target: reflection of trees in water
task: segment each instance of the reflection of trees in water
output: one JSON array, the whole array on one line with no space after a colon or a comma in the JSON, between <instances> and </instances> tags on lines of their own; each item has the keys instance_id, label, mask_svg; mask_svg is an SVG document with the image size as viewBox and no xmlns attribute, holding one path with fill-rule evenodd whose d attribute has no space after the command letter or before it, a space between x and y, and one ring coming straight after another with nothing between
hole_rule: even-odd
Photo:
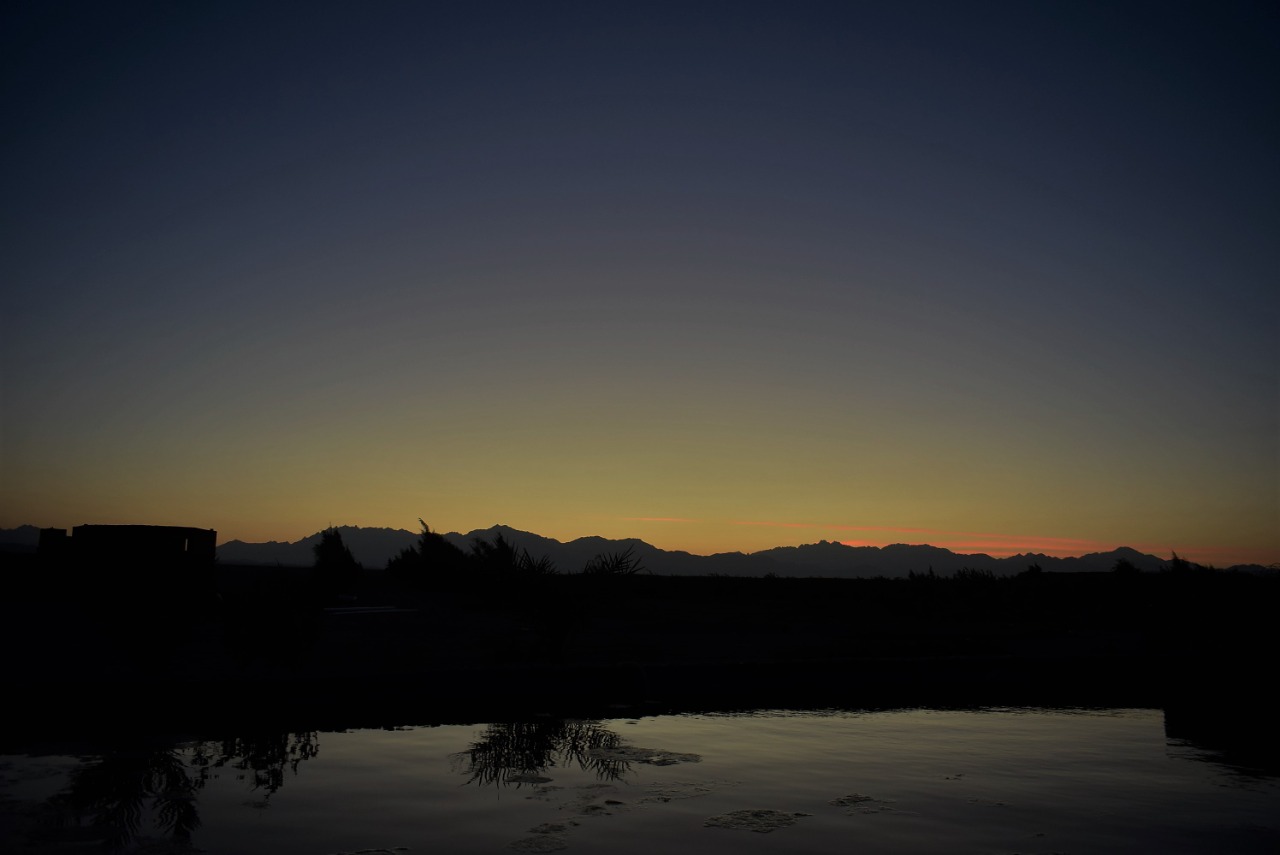
<instances>
[{"instance_id":1,"label":"reflection of trees in water","mask_svg":"<svg viewBox=\"0 0 1280 855\"><path fill-rule=\"evenodd\" d=\"M175 748L152 748L114 752L102 756L73 771L68 790L55 797L55 806L74 815L77 820L88 815L92 826L103 834L103 845L110 849L120 849L138 836L148 802L155 816L155 823L163 833L180 842L189 842L192 833L200 824L195 795L201 783L190 778L180 751Z\"/></svg>"},{"instance_id":2,"label":"reflection of trees in water","mask_svg":"<svg viewBox=\"0 0 1280 855\"><path fill-rule=\"evenodd\" d=\"M234 737L220 741L204 741L192 745L190 764L198 770L201 785L211 777L216 769L229 768L238 771L237 779L250 781L253 789L264 790L267 798L283 786L286 767L296 775L300 763L316 756L319 750L315 731L295 734L271 733L245 737Z\"/></svg>"},{"instance_id":3,"label":"reflection of trees in water","mask_svg":"<svg viewBox=\"0 0 1280 855\"><path fill-rule=\"evenodd\" d=\"M60 816L71 815L78 825L87 819L89 826L102 835L105 848L118 851L139 836L145 818L150 818L158 832L186 846L200 823L197 801L198 791L222 768L236 769L240 780L250 780L253 789L265 789L268 797L283 785L286 766L296 774L299 764L319 752L315 732L296 734L267 734L216 741L205 741L181 748L174 746L137 746L102 754L71 772L68 788L50 801Z\"/></svg>"},{"instance_id":4,"label":"reflection of trees in water","mask_svg":"<svg viewBox=\"0 0 1280 855\"><path fill-rule=\"evenodd\" d=\"M596 749L616 749L622 745L622 737L593 721L551 720L490 724L470 748L452 755L455 770L468 775L468 783L499 786L524 783L519 776L545 772L548 767L577 767L593 772L602 780L617 780L631 769L625 760L604 757L591 753Z\"/></svg>"}]
</instances>

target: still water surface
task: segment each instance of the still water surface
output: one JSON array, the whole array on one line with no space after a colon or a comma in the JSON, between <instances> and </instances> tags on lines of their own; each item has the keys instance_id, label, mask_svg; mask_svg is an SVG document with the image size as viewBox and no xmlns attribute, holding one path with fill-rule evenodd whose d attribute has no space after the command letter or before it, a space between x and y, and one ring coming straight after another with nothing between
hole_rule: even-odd
<instances>
[{"instance_id":1,"label":"still water surface","mask_svg":"<svg viewBox=\"0 0 1280 855\"><path fill-rule=\"evenodd\" d=\"M857 852L1092 853L1151 851L1174 853L1280 852L1280 783L1271 770L1241 768L1201 745L1168 736L1160 710L1031 710L985 709L675 715L592 721L538 720L531 722L265 735L81 756L15 755L2 757L5 851L79 851L106 839L122 851L323 855L327 853L438 852Z\"/></svg>"}]
</instances>

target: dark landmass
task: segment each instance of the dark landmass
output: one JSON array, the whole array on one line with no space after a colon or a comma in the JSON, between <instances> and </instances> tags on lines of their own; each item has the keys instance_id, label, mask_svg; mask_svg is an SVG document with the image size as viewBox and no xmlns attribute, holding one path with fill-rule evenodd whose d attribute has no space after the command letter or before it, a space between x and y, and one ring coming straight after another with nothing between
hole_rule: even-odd
<instances>
[{"instance_id":1,"label":"dark landmass","mask_svg":"<svg viewBox=\"0 0 1280 855\"><path fill-rule=\"evenodd\" d=\"M492 720L536 713L709 708L942 705L1220 706L1261 711L1271 671L1280 577L1209 570L1182 562L1164 572L1057 573L1029 570L1010 578L971 568L948 577L928 572L903 579L761 578L602 572L562 574L528 563L492 564L470 556L457 572L408 575L350 567L339 581L323 568L217 566L205 585L185 586L178 601L131 584L128 563L76 568L47 567L36 554L3 555L7 591L3 628L17 717L32 728L83 716L85 705L108 700L132 721L288 717L379 723L449 719Z\"/></svg>"},{"instance_id":2,"label":"dark landmass","mask_svg":"<svg viewBox=\"0 0 1280 855\"><path fill-rule=\"evenodd\" d=\"M721 553L709 556L660 549L641 540L586 537L564 542L498 524L487 529L442 535L449 542L466 551L476 539L492 541L500 535L515 546L547 558L562 571L577 572L596 555L633 548L647 569L655 575L824 576L839 578L898 578L931 570L945 576L962 569L986 570L1000 576L1016 575L1034 564L1047 572L1103 572L1111 570L1120 559L1147 573L1166 569L1168 560L1127 547L1075 557L1060 558L1031 552L999 559L985 554L959 554L943 548L926 545L896 544L884 547L854 547L828 541L793 547L779 547L754 553ZM227 565L310 567L322 531L293 542L248 543L234 539L218 547L218 562ZM399 553L416 542L420 534L401 529L342 526L336 528L357 561L367 568L383 568ZM39 529L32 525L0 532L0 551L35 552ZM1245 572L1275 572L1259 565L1238 565L1224 569Z\"/></svg>"},{"instance_id":3,"label":"dark landmass","mask_svg":"<svg viewBox=\"0 0 1280 855\"><path fill-rule=\"evenodd\" d=\"M0 733L0 754L77 756L64 789L39 804L0 807L0 835L44 852L80 849L191 851L203 784L227 769L251 784L261 806L318 754L323 731L458 723L486 725L467 750L450 755L463 785L514 786L546 781L549 767L580 761L606 779L645 759L646 749L626 745L607 720L668 713L770 709L887 709L909 707L1160 707L1168 737L1234 776L1273 777L1280 761L1270 709L1271 623L1280 594L1278 576L1210 570L1173 557L1159 572L1144 572L1122 553L1106 573L1053 573L1033 564L1012 577L969 566L945 575L931 569L898 579L651 575L635 543L588 542L599 550L570 574L498 531L462 547L426 528L381 569L363 569L338 528L322 532L312 545L312 567L218 565L214 558L215 531L179 526L86 526L42 533L37 551L3 553L6 725Z\"/></svg>"},{"instance_id":4,"label":"dark landmass","mask_svg":"<svg viewBox=\"0 0 1280 855\"><path fill-rule=\"evenodd\" d=\"M563 571L576 572L597 555L632 548L651 574L685 576L716 575L857 578L904 578L913 572L949 575L963 569L987 570L999 576L1014 576L1034 564L1047 572L1107 572L1123 559L1144 573L1166 570L1169 560L1122 546L1106 552L1064 558L1029 552L999 559L983 553L964 554L924 544L855 547L829 541L790 547L778 547L753 553L732 552L704 556L676 550L664 550L636 538L612 539L595 536L564 542L501 525L464 533L444 533L443 538L466 552L477 539L491 542L499 536L519 548L544 557ZM274 567L311 567L323 531L295 541L255 543L233 540L218 547L217 553L220 564ZM416 543L420 534L401 529L343 526L335 528L357 561L366 568L383 568L400 552ZM17 529L0 530L0 552L35 552L40 530L36 526L22 526ZM1226 567L1228 571L1259 573L1276 572L1275 568L1251 564Z\"/></svg>"},{"instance_id":5,"label":"dark landmass","mask_svg":"<svg viewBox=\"0 0 1280 855\"><path fill-rule=\"evenodd\" d=\"M683 576L722 575L762 577L769 575L804 577L819 576L839 578L904 578L911 572L951 574L962 569L986 570L1000 576L1013 576L1034 564L1049 572L1103 572L1112 570L1118 560L1126 560L1144 573L1164 570L1168 560L1127 547L1065 559L1032 552L998 559L982 553L960 554L936 546L903 544L855 547L829 541L792 547L779 547L748 554L737 552L701 556L682 551L664 550L638 539L610 539L592 536L565 542L497 524L487 529L441 535L449 542L466 551L475 540L494 541L499 535L516 547L547 558L563 571L576 572L596 555L632 548L651 574ZM221 563L293 566L311 566L314 548L323 534L319 532L295 542L255 544L232 540L218 548ZM416 542L419 534L397 529L342 526L337 528L356 559L366 567L383 567L402 550ZM1256 565L1240 565L1225 569L1265 573L1267 568Z\"/></svg>"}]
</instances>

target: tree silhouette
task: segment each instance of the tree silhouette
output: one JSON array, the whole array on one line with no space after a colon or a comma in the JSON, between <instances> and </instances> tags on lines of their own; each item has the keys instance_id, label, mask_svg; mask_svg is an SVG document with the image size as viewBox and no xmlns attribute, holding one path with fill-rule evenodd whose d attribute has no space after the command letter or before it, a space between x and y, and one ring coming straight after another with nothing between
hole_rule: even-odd
<instances>
[{"instance_id":1,"label":"tree silhouette","mask_svg":"<svg viewBox=\"0 0 1280 855\"><path fill-rule=\"evenodd\" d=\"M465 570L468 558L465 553L438 533L432 531L425 521L419 519L422 530L415 545L406 548L388 562L387 569L388 574L406 586L418 588L456 582Z\"/></svg>"},{"instance_id":2,"label":"tree silhouette","mask_svg":"<svg viewBox=\"0 0 1280 855\"><path fill-rule=\"evenodd\" d=\"M315 559L314 566L318 583L326 594L334 594L350 587L360 573L362 568L343 541L341 534L336 528L329 528L321 533L321 539L313 548Z\"/></svg>"}]
</instances>

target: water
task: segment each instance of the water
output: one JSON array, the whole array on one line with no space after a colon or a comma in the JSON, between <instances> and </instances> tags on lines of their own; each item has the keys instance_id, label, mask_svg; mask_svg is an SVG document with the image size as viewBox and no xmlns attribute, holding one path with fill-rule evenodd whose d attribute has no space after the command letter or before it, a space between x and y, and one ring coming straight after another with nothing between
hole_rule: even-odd
<instances>
[{"instance_id":1,"label":"water","mask_svg":"<svg viewBox=\"0 0 1280 855\"><path fill-rule=\"evenodd\" d=\"M72 852L105 840L129 852L287 853L467 852L857 852L1090 853L1153 851L1176 853L1280 851L1280 782L1274 770L1199 741L1171 737L1161 710L988 710L790 711L683 715L589 721L560 720L333 732L271 733L228 740L126 746L78 755L32 753L0 757L4 851Z\"/></svg>"}]
</instances>

